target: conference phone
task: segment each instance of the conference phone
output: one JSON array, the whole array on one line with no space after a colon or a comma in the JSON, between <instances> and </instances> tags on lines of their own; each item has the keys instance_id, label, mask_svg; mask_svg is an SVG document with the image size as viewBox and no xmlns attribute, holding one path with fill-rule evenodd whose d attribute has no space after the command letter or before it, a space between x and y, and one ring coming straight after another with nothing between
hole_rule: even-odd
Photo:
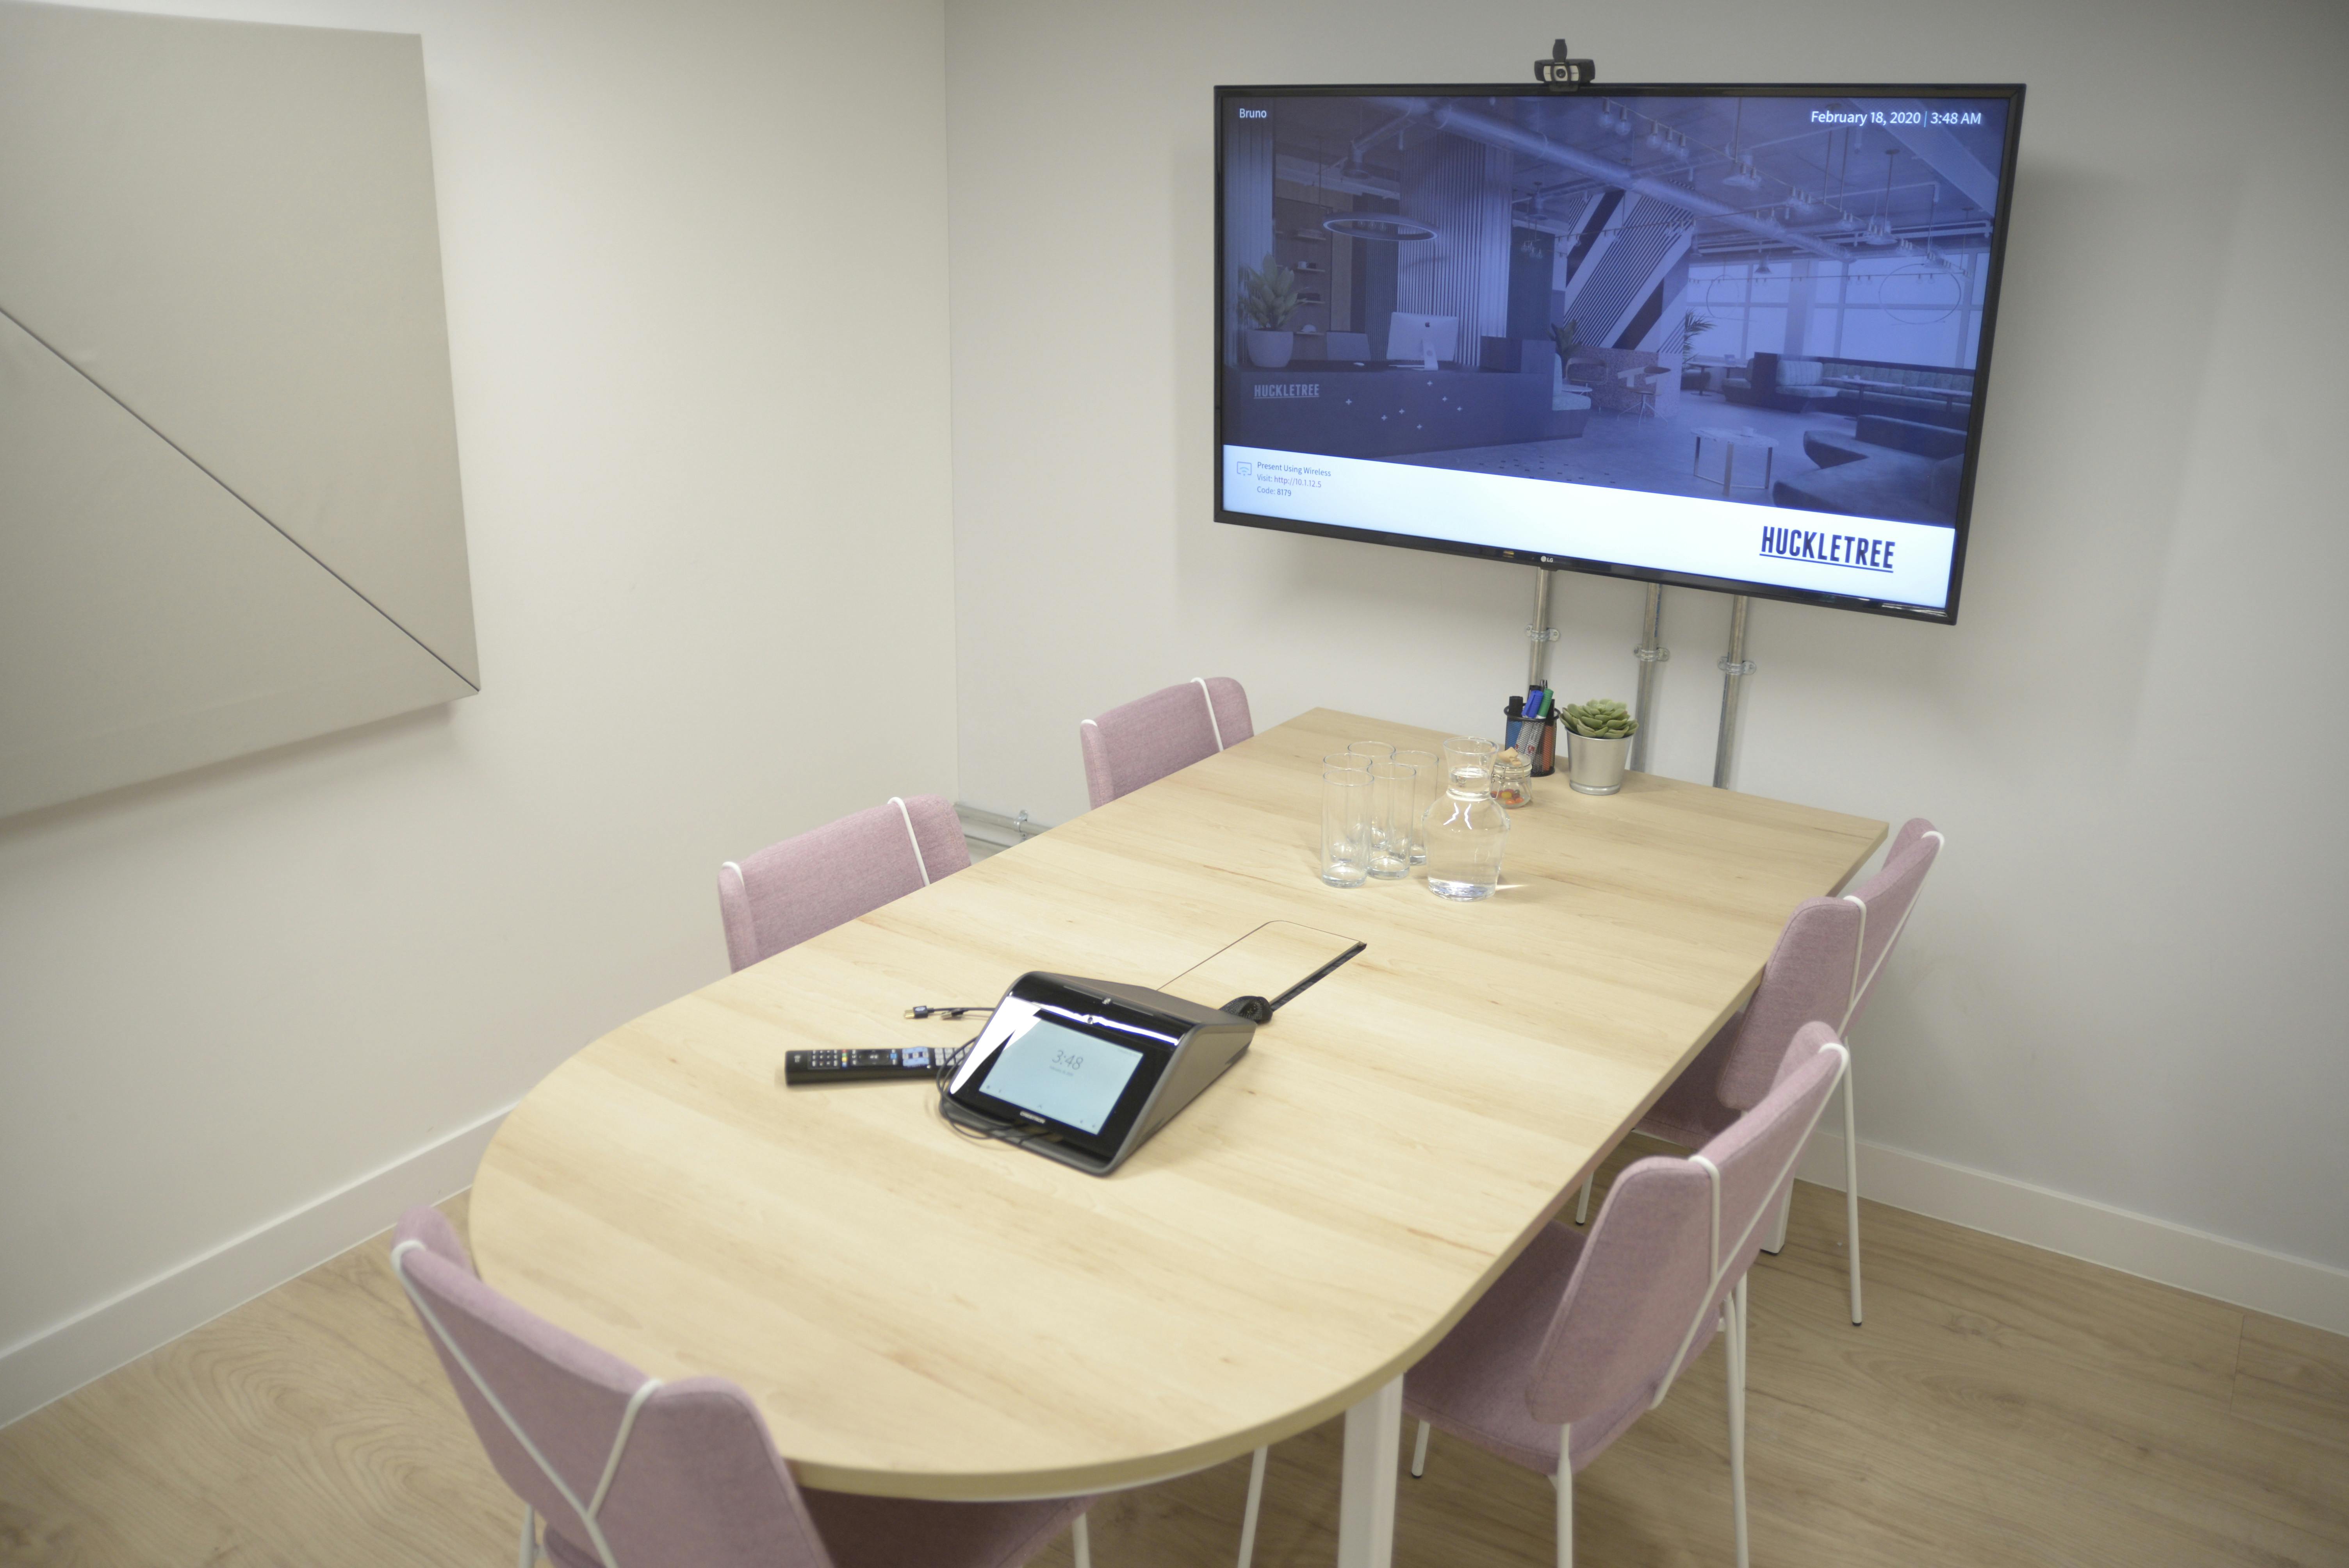
<instances>
[{"instance_id":1,"label":"conference phone","mask_svg":"<svg viewBox=\"0 0 2349 1568\"><path fill-rule=\"evenodd\" d=\"M1247 1052L1257 1025L1252 1018L1143 986L1031 971L1015 981L946 1081L940 1108L949 1120L972 1132L1004 1139L1090 1173L1106 1175Z\"/></svg>"}]
</instances>

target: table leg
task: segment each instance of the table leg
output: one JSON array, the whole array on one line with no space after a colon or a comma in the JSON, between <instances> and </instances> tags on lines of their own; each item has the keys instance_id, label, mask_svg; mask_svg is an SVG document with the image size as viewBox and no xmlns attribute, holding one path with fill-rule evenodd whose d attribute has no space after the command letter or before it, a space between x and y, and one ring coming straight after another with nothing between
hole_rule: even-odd
<instances>
[{"instance_id":1,"label":"table leg","mask_svg":"<svg viewBox=\"0 0 2349 1568\"><path fill-rule=\"evenodd\" d=\"M1402 1382L1399 1377L1346 1412L1337 1568L1391 1568L1400 1457Z\"/></svg>"}]
</instances>

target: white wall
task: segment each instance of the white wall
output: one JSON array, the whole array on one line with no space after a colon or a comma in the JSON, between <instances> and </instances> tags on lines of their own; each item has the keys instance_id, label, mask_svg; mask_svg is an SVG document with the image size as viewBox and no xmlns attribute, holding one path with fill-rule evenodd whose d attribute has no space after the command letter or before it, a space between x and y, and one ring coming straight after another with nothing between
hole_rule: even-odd
<instances>
[{"instance_id":1,"label":"white wall","mask_svg":"<svg viewBox=\"0 0 2349 1568\"><path fill-rule=\"evenodd\" d=\"M1738 788L1890 820L1931 815L1951 846L1857 1045L1862 1140L2002 1178L2334 1267L2349 1266L2349 1034L2338 992L2349 862L2338 603L2349 569L2344 482L2349 137L2333 79L2349 60L2349 10L2331 5L1891 0L1858 14L1837 0L1667 0L1569 17L1573 44L1614 80L2024 80L2031 89L1961 622L1954 630L1775 603L1755 605ZM1558 30L1555 6L1350 0L1165 7L1108 0L950 6L947 53L962 792L975 804L1059 821L1084 808L1077 719L1158 686L1205 673L1240 676L1264 726L1318 704L1485 733L1522 669L1529 570L1218 526L1211 519L1211 86L1225 82L1519 80ZM1668 594L1669 679L1656 734L1661 771L1709 779L1727 601L1682 590ZM1570 695L1630 694L1640 589L1563 576L1558 672Z\"/></svg>"},{"instance_id":2,"label":"white wall","mask_svg":"<svg viewBox=\"0 0 2349 1568\"><path fill-rule=\"evenodd\" d=\"M141 9L423 34L483 694L450 707L0 824L0 1419L312 1260L277 1248L174 1298L178 1266L491 1116L589 1038L725 971L713 880L719 861L897 792L954 792L947 747L881 743L909 689L952 700L941 15L938 1L578 3L570 0L142 0ZM378 1181L296 1234L318 1256L386 1224L416 1181ZM160 1275L162 1305L127 1328L79 1315ZM444 1191L469 1171L471 1145L429 1168Z\"/></svg>"}]
</instances>

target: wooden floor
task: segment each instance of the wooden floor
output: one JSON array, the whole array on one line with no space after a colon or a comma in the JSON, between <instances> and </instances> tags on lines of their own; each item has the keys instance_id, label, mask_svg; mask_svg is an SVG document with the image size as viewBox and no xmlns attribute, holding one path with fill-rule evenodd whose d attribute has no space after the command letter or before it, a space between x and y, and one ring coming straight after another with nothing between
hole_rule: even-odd
<instances>
[{"instance_id":1,"label":"wooden floor","mask_svg":"<svg viewBox=\"0 0 2349 1568\"><path fill-rule=\"evenodd\" d=\"M1983 1564L2349 1565L2349 1341L1896 1210L1867 1206L1868 1325L1854 1330L1844 1315L1840 1195L1801 1186L1788 1249L1754 1277L1749 1464L1754 1563L1760 1568L1983 1568ZM0 1563L135 1568L510 1564L520 1507L490 1471L394 1281L378 1238L0 1432ZM1590 1564L1730 1564L1722 1357L1718 1345L1668 1398L1578 1479L1578 1553ZM1402 1482L1397 1568L1547 1563L1551 1504L1546 1480L1438 1436L1424 1480ZM1093 1512L1093 1558L1103 1568L1229 1563L1236 1546L1247 1471L1245 1461L1105 1501ZM1325 1568L1334 1557L1340 1437L1335 1421L1275 1449L1257 1562L1266 1568ZM1058 1568L1071 1560L1065 1541L1038 1561Z\"/></svg>"}]
</instances>

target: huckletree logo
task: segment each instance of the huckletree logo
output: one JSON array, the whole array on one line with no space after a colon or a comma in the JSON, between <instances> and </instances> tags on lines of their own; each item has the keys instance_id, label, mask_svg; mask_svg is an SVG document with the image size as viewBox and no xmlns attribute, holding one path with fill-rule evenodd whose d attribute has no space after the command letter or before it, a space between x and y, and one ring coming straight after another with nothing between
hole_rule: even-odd
<instances>
[{"instance_id":1,"label":"huckletree logo","mask_svg":"<svg viewBox=\"0 0 2349 1568\"><path fill-rule=\"evenodd\" d=\"M1764 526L1759 553L1764 557L1796 561L1882 573L1893 573L1894 541L1873 537L1776 526Z\"/></svg>"}]
</instances>

